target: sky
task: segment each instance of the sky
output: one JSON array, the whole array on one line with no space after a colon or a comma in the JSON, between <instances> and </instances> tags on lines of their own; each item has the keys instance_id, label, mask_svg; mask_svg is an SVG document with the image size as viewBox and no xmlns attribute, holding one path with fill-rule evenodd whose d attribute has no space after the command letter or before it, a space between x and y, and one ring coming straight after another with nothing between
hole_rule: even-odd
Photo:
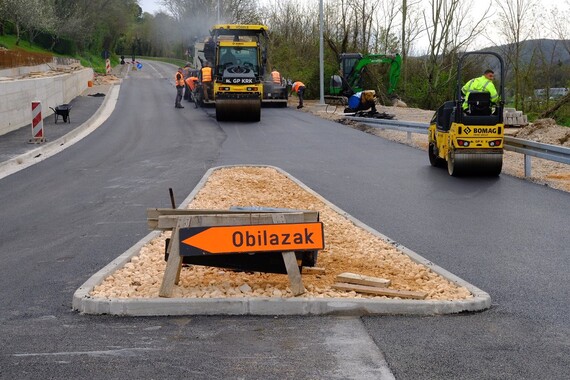
<instances>
[{"instance_id":1,"label":"sky","mask_svg":"<svg viewBox=\"0 0 570 380\"><path fill-rule=\"evenodd\" d=\"M139 0L139 4L144 12L147 12L153 14L160 10L161 6L159 0Z\"/></svg>"}]
</instances>

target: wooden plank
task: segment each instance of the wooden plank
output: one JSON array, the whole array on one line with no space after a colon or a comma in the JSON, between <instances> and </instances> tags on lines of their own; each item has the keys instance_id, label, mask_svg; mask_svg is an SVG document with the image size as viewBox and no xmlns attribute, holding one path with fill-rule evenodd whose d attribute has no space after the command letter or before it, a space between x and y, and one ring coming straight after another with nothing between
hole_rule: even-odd
<instances>
[{"instance_id":1,"label":"wooden plank","mask_svg":"<svg viewBox=\"0 0 570 380\"><path fill-rule=\"evenodd\" d=\"M301 275L295 254L292 250L286 252L282 252L282 255L289 279L291 289L294 296L300 295L306 292L302 280ZM272 219L274 223L287 223L302 222L303 214L286 214L280 213L278 214L273 214Z\"/></svg>"},{"instance_id":2,"label":"wooden plank","mask_svg":"<svg viewBox=\"0 0 570 380\"><path fill-rule=\"evenodd\" d=\"M194 217L201 221L201 226L214 226L237 225L264 224L273 224L272 214L267 213L245 214L223 214L195 215ZM156 222L149 219L148 222L149 229L156 230L168 230L173 229L176 225L177 221L180 216L176 215L165 215L163 216L159 216ZM288 213L283 215L300 215L299 222L314 222L319 220L318 212L308 213L299 212L297 213Z\"/></svg>"},{"instance_id":3,"label":"wooden plank","mask_svg":"<svg viewBox=\"0 0 570 380\"><path fill-rule=\"evenodd\" d=\"M267 210L268 211L262 210L233 210L225 209L221 210L211 209L183 209L161 208L147 208L147 219L158 219L159 216L164 215L182 215L186 216L191 215L224 214L258 214L287 213L283 211ZM309 214L318 214L318 211L306 210L293 210L290 212L301 212Z\"/></svg>"},{"instance_id":4,"label":"wooden plank","mask_svg":"<svg viewBox=\"0 0 570 380\"><path fill-rule=\"evenodd\" d=\"M428 293L422 292L399 290L386 288L381 288L369 286L343 283L336 283L332 285L332 288L339 290L352 291L369 294L384 296L405 298L416 299L425 299Z\"/></svg>"},{"instance_id":5,"label":"wooden plank","mask_svg":"<svg viewBox=\"0 0 570 380\"><path fill-rule=\"evenodd\" d=\"M321 267L309 267L303 266L302 269L302 274L325 274L326 272L325 268Z\"/></svg>"},{"instance_id":6,"label":"wooden plank","mask_svg":"<svg viewBox=\"0 0 570 380\"><path fill-rule=\"evenodd\" d=\"M282 252L283 258L289 279L291 288L293 295L297 296L302 294L306 291L304 287L299 269L295 255L293 251Z\"/></svg>"},{"instance_id":7,"label":"wooden plank","mask_svg":"<svg viewBox=\"0 0 570 380\"><path fill-rule=\"evenodd\" d=\"M212 214L210 215L195 215L194 217L200 220L202 226L223 226L240 225L263 224L269 224L274 222L270 214ZM167 229L174 224L175 225L179 216L160 216L158 220L158 229Z\"/></svg>"},{"instance_id":8,"label":"wooden plank","mask_svg":"<svg viewBox=\"0 0 570 380\"><path fill-rule=\"evenodd\" d=\"M189 216L179 218L178 223L173 232L170 242L170 251L162 283L159 292L159 297L172 297L173 288L179 280L180 272L182 265L182 259L179 253L179 228L184 227L188 227L190 224L191 217Z\"/></svg>"},{"instance_id":9,"label":"wooden plank","mask_svg":"<svg viewBox=\"0 0 570 380\"><path fill-rule=\"evenodd\" d=\"M391 281L387 279L376 277L367 276L359 274L346 272L339 274L336 278L337 282L354 284L385 288L390 285Z\"/></svg>"}]
</instances>

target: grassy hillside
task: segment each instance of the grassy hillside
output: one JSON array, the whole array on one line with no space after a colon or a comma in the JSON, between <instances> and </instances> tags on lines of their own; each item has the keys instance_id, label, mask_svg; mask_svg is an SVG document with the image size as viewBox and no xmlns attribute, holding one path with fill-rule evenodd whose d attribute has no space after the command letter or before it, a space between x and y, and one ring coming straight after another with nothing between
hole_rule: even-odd
<instances>
[{"instance_id":1,"label":"grassy hillside","mask_svg":"<svg viewBox=\"0 0 570 380\"><path fill-rule=\"evenodd\" d=\"M69 56L58 54L42 48L35 44L31 44L27 41L21 40L19 45L16 45L17 36L11 35L0 35L0 46L7 49L29 53L40 54L78 59L84 67L92 67L96 73L105 73L105 60L100 55L89 52L85 52L79 55ZM111 61L113 65L118 64L118 59L115 57L111 57Z\"/></svg>"}]
</instances>

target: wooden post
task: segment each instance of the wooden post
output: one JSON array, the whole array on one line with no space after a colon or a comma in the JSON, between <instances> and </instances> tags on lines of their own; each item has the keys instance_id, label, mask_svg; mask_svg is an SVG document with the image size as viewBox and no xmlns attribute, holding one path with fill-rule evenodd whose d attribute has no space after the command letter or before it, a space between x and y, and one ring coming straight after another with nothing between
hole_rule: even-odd
<instances>
[{"instance_id":1,"label":"wooden post","mask_svg":"<svg viewBox=\"0 0 570 380\"><path fill-rule=\"evenodd\" d=\"M177 224L173 231L170 242L169 255L163 279L159 293L159 297L172 297L174 285L179 283L180 272L182 265L182 259L179 252L179 248L180 244L179 239L179 229L190 226L191 216L180 216L178 220Z\"/></svg>"},{"instance_id":2,"label":"wooden post","mask_svg":"<svg viewBox=\"0 0 570 380\"><path fill-rule=\"evenodd\" d=\"M294 251L288 251L286 252L282 252L282 254L285 266L289 278L291 290L295 296L301 295L306 292L304 287ZM274 223L285 223L287 222L286 218L284 214L273 214L272 217Z\"/></svg>"}]
</instances>

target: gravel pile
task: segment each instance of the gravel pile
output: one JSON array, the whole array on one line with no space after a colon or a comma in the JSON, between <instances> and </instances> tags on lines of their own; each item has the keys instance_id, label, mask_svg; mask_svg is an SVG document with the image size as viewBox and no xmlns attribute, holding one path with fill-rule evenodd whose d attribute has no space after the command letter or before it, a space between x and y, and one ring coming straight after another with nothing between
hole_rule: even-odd
<instances>
[{"instance_id":1,"label":"gravel pile","mask_svg":"<svg viewBox=\"0 0 570 380\"><path fill-rule=\"evenodd\" d=\"M428 300L455 300L471 298L470 292L465 287L459 287L422 265L414 262L394 246L356 225L310 193L273 168L261 167L232 167L216 170L188 207L198 209L227 209L233 206L256 206L301 209L318 211L324 225L325 239L325 249L319 252L317 266L325 268L325 274L302 275L307 292L299 297L328 298L386 298L331 289L338 274L349 272L391 280L391 289L426 292ZM262 297L293 297L287 275L260 273L239 272L209 267L191 266L182 268L179 286L175 286L174 297L209 298ZM165 233L140 249L140 254L92 290L91 296L109 298L157 298L166 265L164 258L165 240L171 233Z\"/></svg>"}]
</instances>

